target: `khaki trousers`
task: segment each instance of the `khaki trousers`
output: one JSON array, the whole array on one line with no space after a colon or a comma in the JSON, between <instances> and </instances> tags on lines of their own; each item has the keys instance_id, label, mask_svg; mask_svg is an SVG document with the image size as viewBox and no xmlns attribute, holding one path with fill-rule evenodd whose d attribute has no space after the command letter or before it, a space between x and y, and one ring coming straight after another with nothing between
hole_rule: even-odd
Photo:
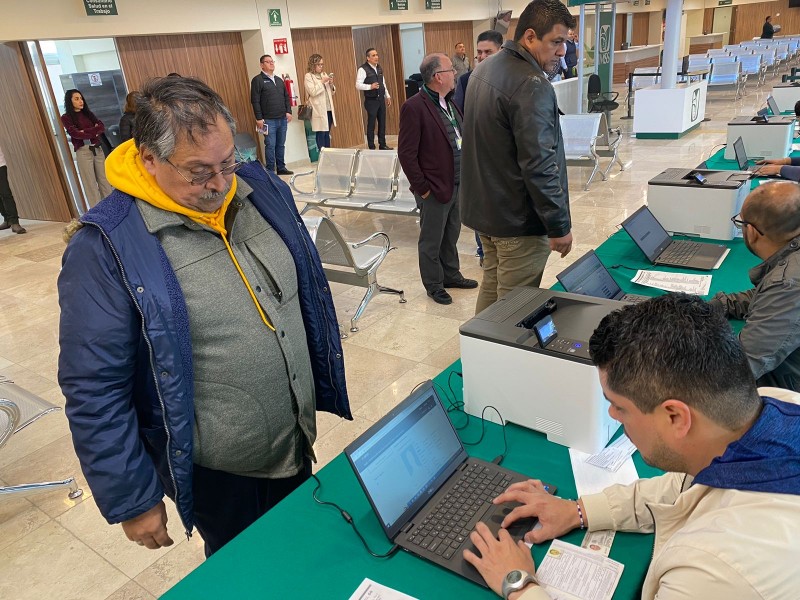
<instances>
[{"instance_id":1,"label":"khaki trousers","mask_svg":"<svg viewBox=\"0 0 800 600\"><path fill-rule=\"evenodd\" d=\"M484 252L483 277L476 305L476 314L482 311L515 288L521 286L539 286L550 251L549 242L547 236L527 236L507 238L493 237L480 234L480 238Z\"/></svg>"},{"instance_id":2,"label":"khaki trousers","mask_svg":"<svg viewBox=\"0 0 800 600\"><path fill-rule=\"evenodd\" d=\"M99 201L112 193L113 189L107 181L105 173L105 156L102 148L98 146L93 148L86 145L76 150L76 159L81 183L88 203L90 207L95 206Z\"/></svg>"}]
</instances>

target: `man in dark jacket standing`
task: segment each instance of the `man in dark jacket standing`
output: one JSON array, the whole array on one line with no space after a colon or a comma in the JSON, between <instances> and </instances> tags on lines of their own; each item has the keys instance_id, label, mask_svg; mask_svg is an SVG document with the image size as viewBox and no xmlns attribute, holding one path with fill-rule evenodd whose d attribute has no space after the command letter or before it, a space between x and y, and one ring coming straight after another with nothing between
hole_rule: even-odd
<instances>
[{"instance_id":1,"label":"man in dark jacket standing","mask_svg":"<svg viewBox=\"0 0 800 600\"><path fill-rule=\"evenodd\" d=\"M356 88L364 94L364 108L367 113L367 143L369 149L375 149L375 125L377 121L378 146L380 150L391 150L386 143L385 133L386 119L386 108L391 105L391 98L385 83L384 73L379 63L379 56L376 48L369 48L366 52L366 62L359 67L356 77Z\"/></svg>"},{"instance_id":2,"label":"man in dark jacket standing","mask_svg":"<svg viewBox=\"0 0 800 600\"><path fill-rule=\"evenodd\" d=\"M418 247L420 274L428 296L439 304L452 304L452 298L445 288L457 288L472 289L478 286L477 281L464 278L461 271L456 247L461 227L458 196L462 138L462 116L451 100L455 82L455 70L450 59L445 54L430 54L423 59L420 70L424 83L422 90L401 106L398 146L398 157L409 182L420 212L420 233Z\"/></svg>"},{"instance_id":3,"label":"man in dark jacket standing","mask_svg":"<svg viewBox=\"0 0 800 600\"><path fill-rule=\"evenodd\" d=\"M774 35L774 27L771 22L771 16L767 16L763 25L762 30L761 39L773 39Z\"/></svg>"},{"instance_id":4,"label":"man in dark jacket standing","mask_svg":"<svg viewBox=\"0 0 800 600\"><path fill-rule=\"evenodd\" d=\"M485 252L483 280L475 311L480 312L515 287L539 284L551 249L566 257L572 246L566 164L555 93L545 74L557 65L563 55L568 29L575 26L575 20L558 0L533 0L521 14L513 42L507 41L500 52L489 61L479 64L472 74L466 95L461 180L462 221L479 233Z\"/></svg>"},{"instance_id":5,"label":"man in dark jacket standing","mask_svg":"<svg viewBox=\"0 0 800 600\"><path fill-rule=\"evenodd\" d=\"M260 60L262 71L251 80L251 100L257 125L261 129L266 123L268 130L264 139L265 147L266 167L268 171L275 172L277 166L277 175L290 175L294 173L287 169L285 163L285 146L288 124L292 119L290 98L285 86L283 79L275 74L275 61L270 55L263 55Z\"/></svg>"},{"instance_id":6,"label":"man in dark jacket standing","mask_svg":"<svg viewBox=\"0 0 800 600\"><path fill-rule=\"evenodd\" d=\"M195 525L206 543L206 556L222 547L310 476L318 408L350 419L337 321L330 291L315 247L303 226L287 184L261 167L238 162L234 145L235 122L218 95L201 81L189 78L163 78L147 83L138 102L135 138L120 145L106 160L107 174L117 191L84 215L67 247L58 284L61 311L59 377L76 452L101 513L109 523L121 523L129 540L152 549L173 544L167 530L164 494L173 499L188 536Z\"/></svg>"}]
</instances>

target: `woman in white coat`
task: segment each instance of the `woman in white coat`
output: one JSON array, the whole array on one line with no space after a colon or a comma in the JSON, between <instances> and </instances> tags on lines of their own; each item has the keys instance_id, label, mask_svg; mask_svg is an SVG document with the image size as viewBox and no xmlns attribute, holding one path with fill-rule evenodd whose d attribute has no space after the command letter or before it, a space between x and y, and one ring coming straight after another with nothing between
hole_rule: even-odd
<instances>
[{"instance_id":1,"label":"woman in white coat","mask_svg":"<svg viewBox=\"0 0 800 600\"><path fill-rule=\"evenodd\" d=\"M316 143L320 150L324 147L330 147L330 128L336 125L333 97L335 90L333 83L333 74L324 73L324 62L322 56L318 54L314 54L309 57L307 71L304 78L304 84L307 103L312 109L311 128L316 134Z\"/></svg>"}]
</instances>

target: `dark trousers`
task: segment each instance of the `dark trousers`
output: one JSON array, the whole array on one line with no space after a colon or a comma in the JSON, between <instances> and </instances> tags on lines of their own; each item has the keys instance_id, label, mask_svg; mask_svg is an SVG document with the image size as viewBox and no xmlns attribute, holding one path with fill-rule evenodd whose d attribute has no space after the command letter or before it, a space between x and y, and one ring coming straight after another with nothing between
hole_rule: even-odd
<instances>
[{"instance_id":1,"label":"dark trousers","mask_svg":"<svg viewBox=\"0 0 800 600\"><path fill-rule=\"evenodd\" d=\"M452 199L446 204L439 203L432 193L424 199L415 194L415 199L420 212L420 233L418 245L419 266L421 278L425 288L428 292L443 288L444 284L458 281L463 278L460 268L457 246L461 226L458 196L458 185L456 185Z\"/></svg>"},{"instance_id":2,"label":"dark trousers","mask_svg":"<svg viewBox=\"0 0 800 600\"><path fill-rule=\"evenodd\" d=\"M386 102L384 97L376 98L365 98L364 107L368 115L367 122L367 144L370 149L375 149L374 136L376 119L378 126L378 147L384 147L387 145L385 135L386 113Z\"/></svg>"},{"instance_id":3,"label":"dark trousers","mask_svg":"<svg viewBox=\"0 0 800 600\"><path fill-rule=\"evenodd\" d=\"M324 147L329 148L331 145L330 130L332 126L333 122L333 116L332 111L327 111L328 121L328 131L319 131L315 132L317 148L321 150Z\"/></svg>"},{"instance_id":4,"label":"dark trousers","mask_svg":"<svg viewBox=\"0 0 800 600\"><path fill-rule=\"evenodd\" d=\"M205 543L206 559L221 548L282 500L311 476L311 461L306 458L300 472L293 477L278 479L247 477L194 465L193 470L193 489L195 525Z\"/></svg>"},{"instance_id":5,"label":"dark trousers","mask_svg":"<svg viewBox=\"0 0 800 600\"><path fill-rule=\"evenodd\" d=\"M0 168L0 213L6 223L13 224L19 224L19 219L17 209L11 190L8 179L8 167L5 165Z\"/></svg>"}]
</instances>

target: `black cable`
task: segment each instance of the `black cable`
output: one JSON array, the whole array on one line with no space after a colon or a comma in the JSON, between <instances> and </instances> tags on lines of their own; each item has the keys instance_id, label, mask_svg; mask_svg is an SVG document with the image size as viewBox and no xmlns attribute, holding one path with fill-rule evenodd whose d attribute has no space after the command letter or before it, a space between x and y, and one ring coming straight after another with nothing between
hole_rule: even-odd
<instances>
[{"instance_id":1,"label":"black cable","mask_svg":"<svg viewBox=\"0 0 800 600\"><path fill-rule=\"evenodd\" d=\"M727 143L720 143L722 144L718 144L712 147L712 149L709 155L709 158L715 154L717 148L722 147L727 145Z\"/></svg>"},{"instance_id":2,"label":"black cable","mask_svg":"<svg viewBox=\"0 0 800 600\"><path fill-rule=\"evenodd\" d=\"M312 497L315 502L321 505L334 507L341 515L346 522L349 523L369 554L376 558L387 558L394 554L399 548L398 544L393 544L391 548L386 552L382 554L378 554L372 551L368 545L365 539L356 526L352 517L347 511L343 509L336 503L322 500L317 497L317 492L320 490L322 483L315 473L310 476L318 483L312 493Z\"/></svg>"},{"instance_id":3,"label":"black cable","mask_svg":"<svg viewBox=\"0 0 800 600\"><path fill-rule=\"evenodd\" d=\"M623 264L616 264L611 266L612 269L617 269L622 268L627 269L633 271L639 271L639 269L638 268L634 268Z\"/></svg>"}]
</instances>

